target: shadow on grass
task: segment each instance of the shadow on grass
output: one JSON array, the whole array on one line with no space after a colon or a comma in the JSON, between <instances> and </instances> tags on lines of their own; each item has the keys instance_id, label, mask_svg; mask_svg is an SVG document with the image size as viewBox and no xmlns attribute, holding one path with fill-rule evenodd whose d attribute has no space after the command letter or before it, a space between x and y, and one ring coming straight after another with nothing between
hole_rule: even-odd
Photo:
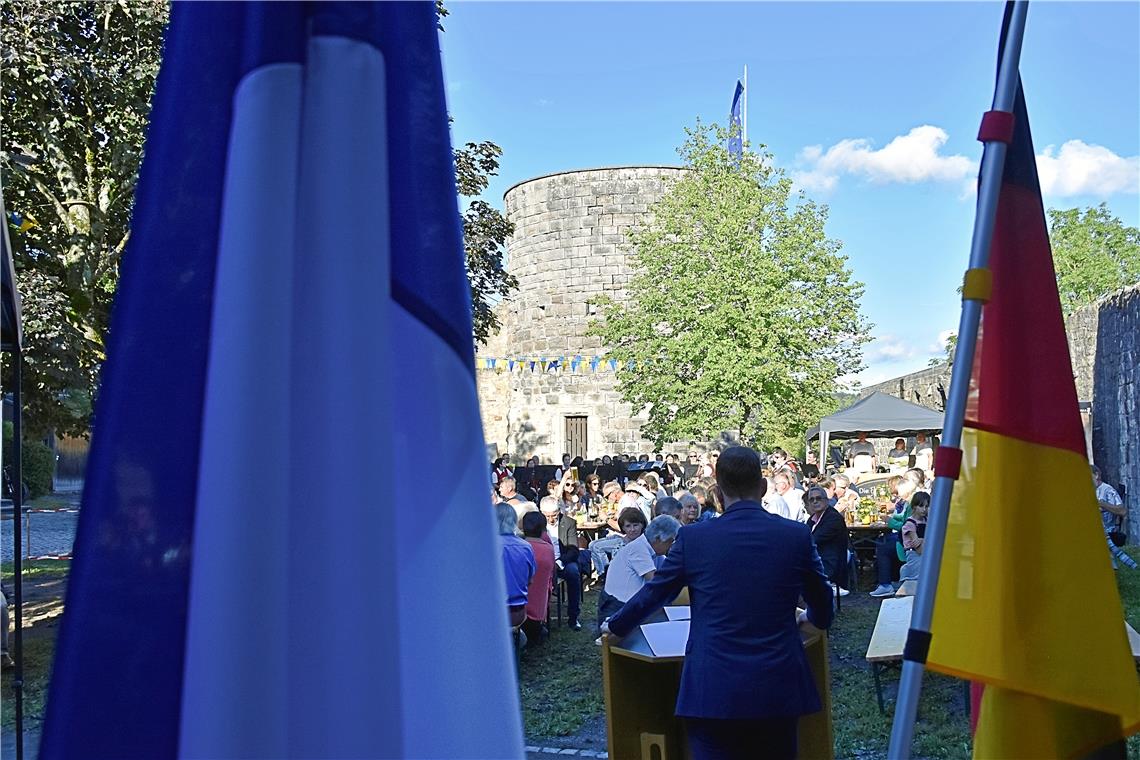
<instances>
[{"instance_id":1,"label":"shadow on grass","mask_svg":"<svg viewBox=\"0 0 1140 760\"><path fill-rule=\"evenodd\" d=\"M586 722L605 713L602 683L601 648L594 644L595 632L597 593L593 590L583 595L581 614L582 631L573 631L553 620L557 609L551 604L551 635L545 643L527 648L522 654L519 674L525 733L529 740L541 737L568 736L580 730Z\"/></svg>"},{"instance_id":2,"label":"shadow on grass","mask_svg":"<svg viewBox=\"0 0 1140 760\"><path fill-rule=\"evenodd\" d=\"M877 758L886 756L898 687L899 670L890 670L881 676L886 707L886 715L879 713L871 667L865 656L881 602L862 591L846 597L829 634L831 665L835 753L837 758ZM971 753L967 711L964 701L962 681L928 672L924 678L913 752L916 757L933 758L969 758Z\"/></svg>"},{"instance_id":3,"label":"shadow on grass","mask_svg":"<svg viewBox=\"0 0 1140 760\"><path fill-rule=\"evenodd\" d=\"M55 636L44 636L24 639L24 708L25 720L34 724L43 720L44 707L50 676L55 643ZM3 708L0 723L5 733L12 731L15 725L14 700L11 685L12 670L5 670L0 681Z\"/></svg>"}]
</instances>

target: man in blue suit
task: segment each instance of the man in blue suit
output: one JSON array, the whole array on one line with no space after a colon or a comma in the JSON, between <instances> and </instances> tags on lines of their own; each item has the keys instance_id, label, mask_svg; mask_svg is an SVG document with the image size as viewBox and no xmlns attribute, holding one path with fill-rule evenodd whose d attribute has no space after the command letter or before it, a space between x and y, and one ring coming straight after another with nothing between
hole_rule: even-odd
<instances>
[{"instance_id":1,"label":"man in blue suit","mask_svg":"<svg viewBox=\"0 0 1140 760\"><path fill-rule=\"evenodd\" d=\"M759 456L750 448L733 447L721 454L715 473L725 510L721 518L685 526L653 579L628 601L601 629L618 639L628 634L645 618L688 586L692 617L676 711L685 720L693 757L697 760L732 758L795 758L798 717L822 709L799 634L799 627L827 628L833 619L832 591L807 526L769 513L759 504L766 489ZM797 601L806 600L806 611L797 613Z\"/></svg>"}]
</instances>

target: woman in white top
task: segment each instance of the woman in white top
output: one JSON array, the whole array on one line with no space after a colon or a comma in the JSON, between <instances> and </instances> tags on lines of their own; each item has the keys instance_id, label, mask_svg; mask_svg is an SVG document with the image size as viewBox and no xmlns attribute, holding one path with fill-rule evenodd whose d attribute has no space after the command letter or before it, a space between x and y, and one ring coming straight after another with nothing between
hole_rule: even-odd
<instances>
[{"instance_id":1,"label":"woman in white top","mask_svg":"<svg viewBox=\"0 0 1140 760\"><path fill-rule=\"evenodd\" d=\"M667 554L674 542L681 525L676 519L668 515L660 515L652 520L642 535L622 546L614 556L608 568L604 590L598 601L599 624L612 615L653 577L656 568L654 556Z\"/></svg>"}]
</instances>

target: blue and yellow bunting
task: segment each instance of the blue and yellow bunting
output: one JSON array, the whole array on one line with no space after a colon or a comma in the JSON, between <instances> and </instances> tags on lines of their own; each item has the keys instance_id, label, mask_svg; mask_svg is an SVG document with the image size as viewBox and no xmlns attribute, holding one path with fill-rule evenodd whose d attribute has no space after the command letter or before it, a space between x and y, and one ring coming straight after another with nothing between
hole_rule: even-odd
<instances>
[{"instance_id":1,"label":"blue and yellow bunting","mask_svg":"<svg viewBox=\"0 0 1140 760\"><path fill-rule=\"evenodd\" d=\"M581 354L570 356L563 355L557 357L539 356L477 357L476 366L479 370L511 373L518 372L535 372L550 373L567 372L576 373L587 370L591 373L629 371L636 370L639 366L644 369L662 364L661 360L646 360L640 364L632 360L622 362L618 360L599 355L585 356Z\"/></svg>"}]
</instances>

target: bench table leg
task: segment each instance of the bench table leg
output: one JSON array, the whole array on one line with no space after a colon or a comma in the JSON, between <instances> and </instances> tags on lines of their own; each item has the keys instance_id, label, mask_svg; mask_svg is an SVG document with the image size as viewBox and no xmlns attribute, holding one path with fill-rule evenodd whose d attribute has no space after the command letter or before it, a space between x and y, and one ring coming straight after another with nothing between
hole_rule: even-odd
<instances>
[{"instance_id":1,"label":"bench table leg","mask_svg":"<svg viewBox=\"0 0 1140 760\"><path fill-rule=\"evenodd\" d=\"M885 715L885 711L880 674L883 667L877 662L872 662L872 670L875 687L878 706L881 714Z\"/></svg>"}]
</instances>

